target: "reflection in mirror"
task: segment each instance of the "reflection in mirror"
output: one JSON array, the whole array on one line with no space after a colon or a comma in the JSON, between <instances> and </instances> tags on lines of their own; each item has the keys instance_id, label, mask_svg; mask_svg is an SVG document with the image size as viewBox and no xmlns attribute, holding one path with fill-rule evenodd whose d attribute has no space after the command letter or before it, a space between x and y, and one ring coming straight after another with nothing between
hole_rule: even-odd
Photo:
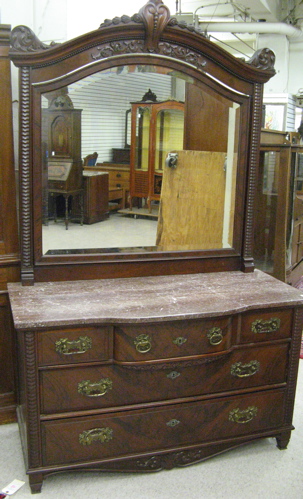
<instances>
[{"instance_id":1,"label":"reflection in mirror","mask_svg":"<svg viewBox=\"0 0 303 499\"><path fill-rule=\"evenodd\" d=\"M131 65L101 71L54 91L43 94L41 99L42 113L41 141L43 178L43 254L135 252L231 248L233 244L233 232L238 154L240 114L241 106L227 97L227 91L220 92L182 73L164 67ZM84 167L82 159L95 152L98 154L96 164ZM167 166L166 158L169 152L176 152L177 162L173 167Z\"/></svg>"}]
</instances>

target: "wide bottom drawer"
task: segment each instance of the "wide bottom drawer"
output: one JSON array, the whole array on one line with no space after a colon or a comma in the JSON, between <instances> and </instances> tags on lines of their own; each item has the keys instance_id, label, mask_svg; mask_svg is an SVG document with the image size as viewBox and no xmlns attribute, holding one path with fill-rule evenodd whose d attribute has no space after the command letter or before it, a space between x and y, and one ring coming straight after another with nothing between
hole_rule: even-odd
<instances>
[{"instance_id":1,"label":"wide bottom drawer","mask_svg":"<svg viewBox=\"0 0 303 499\"><path fill-rule=\"evenodd\" d=\"M283 424L283 410L284 390L273 390L272 391L185 404L178 404L168 407L157 408L153 410L141 410L116 413L109 415L75 418L67 420L57 420L42 423L43 449L43 455L44 465L51 465L72 463L82 461L100 460L113 457L129 456L138 453L162 450L193 444L200 443L244 435L272 428L277 428Z\"/></svg>"}]
</instances>

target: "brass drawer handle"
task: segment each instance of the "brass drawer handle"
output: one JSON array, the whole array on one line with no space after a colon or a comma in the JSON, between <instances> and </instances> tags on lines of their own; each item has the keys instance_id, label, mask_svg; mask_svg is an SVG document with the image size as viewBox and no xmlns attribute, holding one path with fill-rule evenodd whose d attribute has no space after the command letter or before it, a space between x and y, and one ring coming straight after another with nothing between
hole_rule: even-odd
<instances>
[{"instance_id":1,"label":"brass drawer handle","mask_svg":"<svg viewBox=\"0 0 303 499\"><path fill-rule=\"evenodd\" d=\"M121 174L119 172L117 175L116 173L116 178L121 178Z\"/></svg>"},{"instance_id":2,"label":"brass drawer handle","mask_svg":"<svg viewBox=\"0 0 303 499\"><path fill-rule=\"evenodd\" d=\"M187 340L187 338L183 337L178 337L174 339L173 342L175 344L179 346L182 346Z\"/></svg>"},{"instance_id":3,"label":"brass drawer handle","mask_svg":"<svg viewBox=\"0 0 303 499\"><path fill-rule=\"evenodd\" d=\"M108 391L112 389L112 385L113 385L112 381L108 378L104 378L99 381L95 382L91 382L90 380L83 380L82 382L78 383L78 393L79 393L88 397L99 397L105 395Z\"/></svg>"},{"instance_id":4,"label":"brass drawer handle","mask_svg":"<svg viewBox=\"0 0 303 499\"><path fill-rule=\"evenodd\" d=\"M143 334L141 334L135 338L134 342L136 349L138 352L143 354L149 352L151 349L151 340L150 336Z\"/></svg>"},{"instance_id":5,"label":"brass drawer handle","mask_svg":"<svg viewBox=\"0 0 303 499\"><path fill-rule=\"evenodd\" d=\"M107 427L104 428L95 428L90 430L82 431L84 432L79 435L79 443L83 445L90 445L94 442L98 442L105 443L111 440L112 440L113 430Z\"/></svg>"},{"instance_id":6,"label":"brass drawer handle","mask_svg":"<svg viewBox=\"0 0 303 499\"><path fill-rule=\"evenodd\" d=\"M222 328L216 327L212 327L207 334L207 338L209 339L209 343L214 346L217 345L219 345L223 340L223 333L221 329Z\"/></svg>"},{"instance_id":7,"label":"brass drawer handle","mask_svg":"<svg viewBox=\"0 0 303 499\"><path fill-rule=\"evenodd\" d=\"M252 332L258 334L271 333L279 330L281 322L279 318L272 318L268 320L262 319L258 319L252 323L251 328Z\"/></svg>"},{"instance_id":8,"label":"brass drawer handle","mask_svg":"<svg viewBox=\"0 0 303 499\"><path fill-rule=\"evenodd\" d=\"M92 348L92 339L87 336L81 336L76 340L70 340L67 338L62 338L55 342L55 348L57 353L65 355L82 354Z\"/></svg>"},{"instance_id":9,"label":"brass drawer handle","mask_svg":"<svg viewBox=\"0 0 303 499\"><path fill-rule=\"evenodd\" d=\"M242 364L241 362L238 362L232 365L230 370L231 374L232 375L241 378L252 376L258 372L260 367L260 363L258 361L254 360L246 364Z\"/></svg>"},{"instance_id":10,"label":"brass drawer handle","mask_svg":"<svg viewBox=\"0 0 303 499\"><path fill-rule=\"evenodd\" d=\"M241 410L237 408L233 410L229 413L229 420L236 423L243 424L250 422L257 414L258 410L256 406L250 406L245 410Z\"/></svg>"},{"instance_id":11,"label":"brass drawer handle","mask_svg":"<svg viewBox=\"0 0 303 499\"><path fill-rule=\"evenodd\" d=\"M180 424L180 421L176 419L172 419L166 423L166 425L172 428Z\"/></svg>"},{"instance_id":12,"label":"brass drawer handle","mask_svg":"<svg viewBox=\"0 0 303 499\"><path fill-rule=\"evenodd\" d=\"M116 186L117 188L121 188L121 184L117 183Z\"/></svg>"}]
</instances>

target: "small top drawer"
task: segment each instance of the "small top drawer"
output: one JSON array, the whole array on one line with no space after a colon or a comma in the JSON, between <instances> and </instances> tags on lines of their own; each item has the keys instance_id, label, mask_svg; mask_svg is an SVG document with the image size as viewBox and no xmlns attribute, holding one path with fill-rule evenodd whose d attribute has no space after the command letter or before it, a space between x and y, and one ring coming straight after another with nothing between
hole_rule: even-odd
<instances>
[{"instance_id":1,"label":"small top drawer","mask_svg":"<svg viewBox=\"0 0 303 499\"><path fill-rule=\"evenodd\" d=\"M38 359L39 365L55 365L94 361L107 360L112 358L112 336L110 327L103 327L89 328L81 328L66 329L58 331L49 331L38 333Z\"/></svg>"},{"instance_id":2,"label":"small top drawer","mask_svg":"<svg viewBox=\"0 0 303 499\"><path fill-rule=\"evenodd\" d=\"M114 356L117 361L126 362L132 362L170 358L178 358L186 356L195 356L223 351L229 348L231 344L232 324L232 319L229 317L207 320L176 321L174 322L140 325L124 326L116 327L114 334Z\"/></svg>"},{"instance_id":3,"label":"small top drawer","mask_svg":"<svg viewBox=\"0 0 303 499\"><path fill-rule=\"evenodd\" d=\"M245 314L243 314L241 327L240 338L241 343L242 343L277 340L277 339L290 338L291 336L293 311L292 309L280 310L273 310L265 311L252 312Z\"/></svg>"}]
</instances>

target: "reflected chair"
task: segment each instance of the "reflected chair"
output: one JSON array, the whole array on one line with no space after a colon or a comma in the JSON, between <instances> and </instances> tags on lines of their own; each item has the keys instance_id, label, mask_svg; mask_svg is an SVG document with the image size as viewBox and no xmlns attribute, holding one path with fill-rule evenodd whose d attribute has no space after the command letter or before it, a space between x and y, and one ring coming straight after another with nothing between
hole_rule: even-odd
<instances>
[{"instance_id":1,"label":"reflected chair","mask_svg":"<svg viewBox=\"0 0 303 499\"><path fill-rule=\"evenodd\" d=\"M95 166L97 161L98 155L98 153L97 152L93 152L95 153L86 156L83 161L83 166Z\"/></svg>"}]
</instances>

